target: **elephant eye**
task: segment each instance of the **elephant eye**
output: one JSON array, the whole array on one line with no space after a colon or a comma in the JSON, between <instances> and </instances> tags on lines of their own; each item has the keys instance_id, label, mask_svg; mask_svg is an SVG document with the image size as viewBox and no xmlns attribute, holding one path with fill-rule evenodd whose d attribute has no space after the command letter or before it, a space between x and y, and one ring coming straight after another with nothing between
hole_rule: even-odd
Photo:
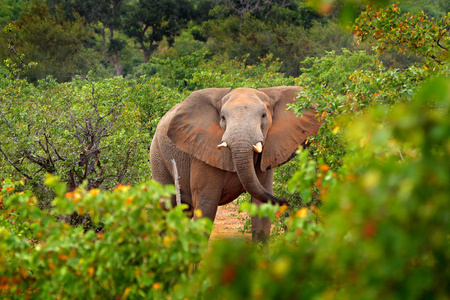
<instances>
[{"instance_id":1,"label":"elephant eye","mask_svg":"<svg viewBox=\"0 0 450 300\"><path fill-rule=\"evenodd\" d=\"M225 116L223 115L221 115L221 120L225 121Z\"/></svg>"},{"instance_id":2,"label":"elephant eye","mask_svg":"<svg viewBox=\"0 0 450 300\"><path fill-rule=\"evenodd\" d=\"M266 113L263 113L262 116L262 118L265 118L267 116Z\"/></svg>"}]
</instances>

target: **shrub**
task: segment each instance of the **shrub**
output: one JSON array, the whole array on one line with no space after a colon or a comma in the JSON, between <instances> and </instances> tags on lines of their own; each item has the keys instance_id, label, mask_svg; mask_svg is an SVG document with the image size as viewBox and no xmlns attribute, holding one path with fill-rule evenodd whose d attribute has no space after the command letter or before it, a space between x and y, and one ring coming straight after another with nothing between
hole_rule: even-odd
<instances>
[{"instance_id":1,"label":"shrub","mask_svg":"<svg viewBox=\"0 0 450 300\"><path fill-rule=\"evenodd\" d=\"M240 59L227 60L220 62L208 61L203 68L194 73L191 80L188 81L199 88L218 87L227 87L236 88L241 87L258 88L287 85L294 85L294 78L291 77L287 78L280 72L281 62L273 57L274 56L270 54L259 59L259 63L254 65L247 65L247 56Z\"/></svg>"},{"instance_id":2,"label":"shrub","mask_svg":"<svg viewBox=\"0 0 450 300\"><path fill-rule=\"evenodd\" d=\"M216 19L207 21L203 25L204 32L209 37L207 46L216 56L225 60L236 57L248 56L247 63L251 65L259 64L260 57L264 57L271 53L282 62L280 71L288 76L300 76L300 62L309 56L322 55L327 51L338 50L343 47L351 47L353 43L351 34L342 30L336 22L310 14L312 10L305 5L303 13L294 13L303 20L296 19L301 22L289 21L287 15L273 21L268 18L259 19L247 14L240 16L230 16L225 19Z\"/></svg>"},{"instance_id":3,"label":"shrub","mask_svg":"<svg viewBox=\"0 0 450 300\"><path fill-rule=\"evenodd\" d=\"M397 14L398 7L394 5L385 11L373 12L369 10L363 13L355 26L355 32L362 38L367 37L368 32L374 32L378 34L387 34L387 39L380 40L380 47L397 49L402 52L410 49L413 54L422 55L426 59L423 64L410 66L404 70L394 69L388 69L374 56L367 56L363 52L353 53L347 51L341 56L336 56L332 52L321 58L308 59L307 62L314 61L314 65L307 69L303 69L304 73L299 80L307 84L298 102L292 105L293 111L299 112L308 107L313 103L317 105L318 115L326 121L315 138L310 138L312 153L312 158L304 157L304 164L312 164L323 169L338 170L342 164L342 158L345 154L345 140L342 135L348 129L344 118L353 118L374 105L383 105L384 111L388 112L393 104L398 103L410 102L419 85L432 76L448 74L448 64L440 63L428 56L433 55L442 57L446 51L437 46L435 41L429 37L439 35L446 31L447 18L437 24L428 20L423 26L419 23L424 14L406 17L410 25L404 27L404 16ZM298 190L308 191L308 195L316 195L303 200L307 202L314 199L320 198L320 192L322 181L331 178L322 176L322 172L318 172L314 180L303 180L305 170L300 169L294 180ZM431 52L424 52L422 48L411 47L412 43L418 42L423 36L423 47L429 47ZM368 16L372 17L375 15L380 17L376 24L369 25L364 23L369 21ZM421 35L410 40L411 29L417 27ZM389 26L397 26L393 32L387 33ZM331 65L332 60L338 63ZM371 60L373 65L368 69ZM332 72L326 71L332 67Z\"/></svg>"},{"instance_id":4,"label":"shrub","mask_svg":"<svg viewBox=\"0 0 450 300\"><path fill-rule=\"evenodd\" d=\"M128 101L139 108L139 119L141 126L143 126L145 137L153 137L157 125L162 116L171 108L183 100L183 95L179 93L176 89L171 88L163 84L163 80L159 77L149 77L144 76L137 80L132 80L126 81L128 85L130 85L129 97ZM150 148L150 143L148 143L146 148Z\"/></svg>"},{"instance_id":5,"label":"shrub","mask_svg":"<svg viewBox=\"0 0 450 300\"><path fill-rule=\"evenodd\" d=\"M359 17L355 22L354 31L355 36L362 41L366 40L377 41L374 48L378 53L382 53L388 49L394 48L401 53L411 53L423 57L431 67L434 63L438 65L444 63L448 57L448 50L447 46L450 41L448 33L448 27L450 24L450 14L444 15L438 20L430 19L424 11L418 11L413 14L408 13L402 14L400 9L396 3L384 9L375 11L368 7Z\"/></svg>"},{"instance_id":6,"label":"shrub","mask_svg":"<svg viewBox=\"0 0 450 300\"><path fill-rule=\"evenodd\" d=\"M67 182L72 191L86 179L89 188L109 189L120 183L137 183L149 178L148 148L150 141L149 133L142 130L144 126L141 122L141 110L129 97L133 88L125 80L118 78L104 80L94 84L80 78L69 83L59 84L50 78L39 82L37 86L30 85L23 81L5 81L6 86L0 90L2 118L0 122L1 134L2 176L18 179L27 178L27 187L34 186L42 202L52 195L48 196L42 183L45 172L60 176L63 181Z\"/></svg>"},{"instance_id":7,"label":"shrub","mask_svg":"<svg viewBox=\"0 0 450 300\"><path fill-rule=\"evenodd\" d=\"M66 192L66 184L58 182L56 177L47 177L46 183L55 189L57 196L52 203L55 209L50 212L40 210L36 205L36 198L29 192L16 192L19 182L3 181L0 199L0 296L12 299L36 298L43 299L55 298L66 299L145 298L157 298L166 297L174 286L186 280L193 269L193 264L198 263L207 245L207 237L213 225L208 219L192 221L186 217L183 211L184 206L179 206L167 211L161 209L161 202L168 198L173 191L153 182L144 183L133 187L120 185L110 192L101 192L97 188L87 191L84 187L80 187L71 192ZM55 221L57 214L70 214L75 212L82 214L89 213L93 221L104 226L100 232L89 230L84 232L82 227L71 227L64 223Z\"/></svg>"},{"instance_id":8,"label":"shrub","mask_svg":"<svg viewBox=\"0 0 450 300\"><path fill-rule=\"evenodd\" d=\"M192 91L198 89L198 87L189 83L193 73L198 72L209 54L206 49L202 49L185 56L182 56L177 59L172 59L168 58L164 59L154 57L149 62L157 65L157 76L162 79L162 83L170 88L174 88L181 92L184 90L188 90Z\"/></svg>"}]
</instances>

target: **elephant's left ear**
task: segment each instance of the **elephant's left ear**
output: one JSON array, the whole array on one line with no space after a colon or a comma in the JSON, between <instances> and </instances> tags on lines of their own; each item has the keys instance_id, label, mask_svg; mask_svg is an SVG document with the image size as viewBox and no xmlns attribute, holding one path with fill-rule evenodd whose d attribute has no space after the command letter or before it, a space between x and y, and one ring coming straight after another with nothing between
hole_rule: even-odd
<instances>
[{"instance_id":1,"label":"elephant's left ear","mask_svg":"<svg viewBox=\"0 0 450 300\"><path fill-rule=\"evenodd\" d=\"M317 134L318 130L322 123L316 117L316 111L312 108L308 111L303 111L303 116L299 117L292 111L287 109L287 104L295 102L297 95L302 89L299 87L275 87L258 89L262 92L268 95L274 102L272 121L272 125L267 136L262 153L261 168L264 171L268 169L276 167L288 161L299 147L306 141L308 137Z\"/></svg>"}]
</instances>

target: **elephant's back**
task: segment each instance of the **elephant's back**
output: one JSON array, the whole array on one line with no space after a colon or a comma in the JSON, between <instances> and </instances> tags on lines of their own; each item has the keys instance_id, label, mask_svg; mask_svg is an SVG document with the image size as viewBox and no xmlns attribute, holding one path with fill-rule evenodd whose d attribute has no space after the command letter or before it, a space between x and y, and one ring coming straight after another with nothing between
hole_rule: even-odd
<instances>
[{"instance_id":1,"label":"elephant's back","mask_svg":"<svg viewBox=\"0 0 450 300\"><path fill-rule=\"evenodd\" d=\"M161 119L159 122L153 138L150 150L150 158L152 169L154 164L164 165L167 170L172 174L172 167L171 160L175 159L180 172L185 172L189 173L188 171L191 161L191 156L177 148L175 144L171 140L168 136L167 133L170 123L173 117L180 105L180 103L170 109Z\"/></svg>"},{"instance_id":2,"label":"elephant's back","mask_svg":"<svg viewBox=\"0 0 450 300\"><path fill-rule=\"evenodd\" d=\"M156 148L163 153L168 150L171 155L176 155L172 152L176 151L176 147L173 143L169 138L167 134L168 129L170 124L173 117L180 105L179 103L173 107L162 117L158 123L152 142L152 148Z\"/></svg>"},{"instance_id":3,"label":"elephant's back","mask_svg":"<svg viewBox=\"0 0 450 300\"><path fill-rule=\"evenodd\" d=\"M171 121L175 113L178 109L179 108L181 103L174 106L166 112L166 114L162 117L158 123L157 128L155 134L156 135L157 135L159 130L160 134L159 132L160 135L162 131L163 132L167 133L168 128Z\"/></svg>"}]
</instances>

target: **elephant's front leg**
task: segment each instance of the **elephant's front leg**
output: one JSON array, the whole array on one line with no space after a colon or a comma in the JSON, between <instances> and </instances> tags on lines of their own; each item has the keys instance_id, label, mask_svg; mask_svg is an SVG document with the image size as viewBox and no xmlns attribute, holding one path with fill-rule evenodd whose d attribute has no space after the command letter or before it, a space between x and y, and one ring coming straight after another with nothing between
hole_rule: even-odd
<instances>
[{"instance_id":1,"label":"elephant's front leg","mask_svg":"<svg viewBox=\"0 0 450 300\"><path fill-rule=\"evenodd\" d=\"M260 218L256 216L251 217L252 231L252 240L254 244L258 244L262 243L266 249L268 245L270 236L271 228L271 223L269 217ZM263 186L268 192L273 193L273 170L269 170L265 172L261 171L257 173L258 178ZM251 202L259 206L263 203L252 196L251 198Z\"/></svg>"},{"instance_id":2,"label":"elephant's front leg","mask_svg":"<svg viewBox=\"0 0 450 300\"><path fill-rule=\"evenodd\" d=\"M222 193L224 180L224 171L210 166L203 162L198 160L194 160L191 169L191 190L193 206L194 210L199 210L202 212L201 217L207 217L214 221L216 214L220 198ZM194 218L198 218L197 214L194 214Z\"/></svg>"}]
</instances>

